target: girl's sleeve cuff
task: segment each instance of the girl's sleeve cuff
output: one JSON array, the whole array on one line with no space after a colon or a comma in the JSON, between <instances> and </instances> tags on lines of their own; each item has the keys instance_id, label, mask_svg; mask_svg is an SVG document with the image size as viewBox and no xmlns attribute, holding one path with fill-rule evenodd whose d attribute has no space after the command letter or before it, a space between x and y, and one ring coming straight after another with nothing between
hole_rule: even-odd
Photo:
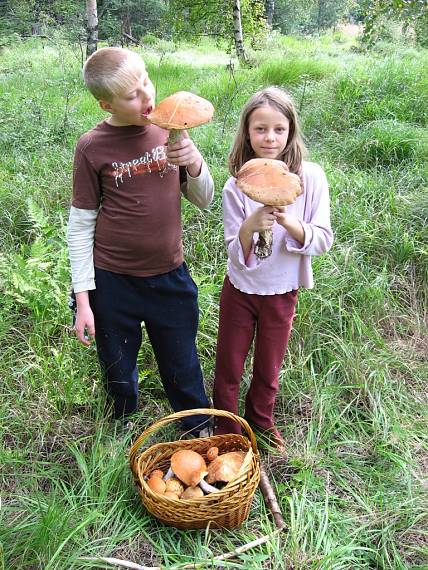
<instances>
[{"instance_id":1,"label":"girl's sleeve cuff","mask_svg":"<svg viewBox=\"0 0 428 570\"><path fill-rule=\"evenodd\" d=\"M305 253L308 249L313 239L313 230L311 226L305 222L300 221L304 231L305 236L305 240L303 244L292 237L291 235L287 234L286 239L285 237L287 251L295 253Z\"/></svg>"},{"instance_id":2,"label":"girl's sleeve cuff","mask_svg":"<svg viewBox=\"0 0 428 570\"><path fill-rule=\"evenodd\" d=\"M239 269L242 270L250 270L255 268L260 265L260 261L254 253L254 239L252 246L251 251L246 260L245 259L243 250L238 235L229 245L228 249L230 261Z\"/></svg>"}]
</instances>

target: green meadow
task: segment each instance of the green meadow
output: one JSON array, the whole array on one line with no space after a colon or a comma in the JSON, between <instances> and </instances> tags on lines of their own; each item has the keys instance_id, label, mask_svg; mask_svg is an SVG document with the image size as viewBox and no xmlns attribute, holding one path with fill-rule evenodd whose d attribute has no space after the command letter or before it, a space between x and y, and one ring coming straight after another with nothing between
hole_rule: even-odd
<instances>
[{"instance_id":1,"label":"green meadow","mask_svg":"<svg viewBox=\"0 0 428 570\"><path fill-rule=\"evenodd\" d=\"M428 569L428 423L427 419L428 185L428 51L399 43L379 43L370 51L361 51L356 39L338 32L309 40L273 36L261 50L251 52L252 67L241 67L225 52L206 40L195 46L158 41L140 47L160 99L177 90L190 90L212 101L216 110L214 122L190 132L210 166L216 185L215 201L204 213L183 200L185 258L199 287L200 319L198 345L208 391L212 388L219 296L226 265L220 194L227 177L227 158L242 105L253 92L267 85L280 85L291 92L299 110L311 161L321 163L329 179L335 244L327 255L313 260L316 288L300 292L294 330L281 375L281 386L275 413L288 445L288 460L261 454L287 527L262 545L221 563L221 567L249 569L361 570L366 569ZM103 417L103 397L95 348L84 349L73 336L68 301L70 278L65 237L70 200L73 152L76 139L105 116L82 85L80 51L58 38L54 41L39 39L17 43L0 50L0 470L0 570L60 570L112 568L108 563L83 559L87 557L112 557L148 567L177 568L193 563L195 568L220 567L213 559L275 530L274 520L257 490L248 518L239 529L186 531L166 527L146 512L135 489L128 461L131 438L119 438L114 425ZM136 435L171 411L160 383L154 358L146 336L139 357L141 405L136 421ZM173 426L152 436L151 443L179 436ZM242 383L244 395L250 378L250 358Z\"/></svg>"}]
</instances>

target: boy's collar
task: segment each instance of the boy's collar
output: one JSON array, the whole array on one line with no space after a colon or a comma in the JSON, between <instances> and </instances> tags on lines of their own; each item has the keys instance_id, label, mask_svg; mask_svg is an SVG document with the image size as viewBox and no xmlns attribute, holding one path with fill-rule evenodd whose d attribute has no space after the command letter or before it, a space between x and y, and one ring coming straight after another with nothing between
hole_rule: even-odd
<instances>
[{"instance_id":1,"label":"boy's collar","mask_svg":"<svg viewBox=\"0 0 428 570\"><path fill-rule=\"evenodd\" d=\"M108 129L115 132L119 132L119 130L126 130L129 132L134 132L143 133L147 131L150 125L128 125L118 126L110 124L107 119L104 119L99 125Z\"/></svg>"}]
</instances>

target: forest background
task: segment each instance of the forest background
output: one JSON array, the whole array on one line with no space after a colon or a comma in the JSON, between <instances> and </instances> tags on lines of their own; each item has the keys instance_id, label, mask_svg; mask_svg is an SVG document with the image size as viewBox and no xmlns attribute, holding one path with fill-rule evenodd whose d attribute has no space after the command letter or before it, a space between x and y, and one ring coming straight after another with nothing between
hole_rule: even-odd
<instances>
[{"instance_id":1,"label":"forest background","mask_svg":"<svg viewBox=\"0 0 428 570\"><path fill-rule=\"evenodd\" d=\"M160 99L177 90L190 90L212 101L216 110L213 122L192 132L213 173L217 192L210 210L202 212L183 200L185 255L199 289L201 315L198 344L208 390L212 388L219 296L226 263L221 214L221 189L227 177L227 156L243 103L255 90L273 83L290 91L299 110L311 159L323 165L329 179L335 243L330 253L314 260L316 289L301 292L292 338L281 376L281 385L275 415L288 443L288 461L262 455L287 527L262 545L223 563L223 567L250 569L428 569L427 433L428 167L428 4L424 1L315 1L132 1L0 0L0 490L0 569L53 570L113 567L87 557L111 557L149 567L178 568L187 563L216 568L215 557L274 531L275 526L258 490L247 521L237 530L180 531L163 526L145 511L135 490L127 459L131 438L119 438L114 425L102 416L103 398L94 346L84 350L73 336L68 301L70 278L65 236L70 197L73 152L77 137L105 117L84 88L80 70L92 41L99 45L127 45L143 55ZM171 411L163 393L149 343L145 340L139 357L141 409L137 417L137 433ZM152 442L179 436L173 427L153 436ZM243 392L250 381L250 360L243 380ZM98 24L89 26L95 3ZM239 15L241 40L235 35Z\"/></svg>"}]
</instances>

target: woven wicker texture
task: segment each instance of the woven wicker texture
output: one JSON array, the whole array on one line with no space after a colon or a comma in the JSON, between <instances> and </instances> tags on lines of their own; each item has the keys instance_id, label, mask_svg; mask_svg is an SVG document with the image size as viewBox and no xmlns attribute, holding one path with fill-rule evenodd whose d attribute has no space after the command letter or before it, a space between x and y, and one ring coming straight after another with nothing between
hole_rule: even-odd
<instances>
[{"instance_id":1,"label":"woven wicker texture","mask_svg":"<svg viewBox=\"0 0 428 570\"><path fill-rule=\"evenodd\" d=\"M175 413L160 419L142 433L131 448L130 457L130 464L134 479L143 503L147 510L165 524L182 529L191 529L204 528L208 526L231 529L239 526L247 518L253 497L260 479L260 460L255 437L249 425L244 419L229 412L213 409L193 409ZM237 477L217 492L193 499L174 499L155 493L148 487L146 479L154 469L160 469L166 472L170 466L170 459L174 452L181 449L191 449L201 454L207 463L206 452L211 446L218 446L220 454L232 451L245 451L246 455ZM226 417L240 424L248 435L229 434L189 440L181 440L155 444L144 450L140 449L145 440L156 431L168 424L188 416L203 414Z\"/></svg>"}]
</instances>

